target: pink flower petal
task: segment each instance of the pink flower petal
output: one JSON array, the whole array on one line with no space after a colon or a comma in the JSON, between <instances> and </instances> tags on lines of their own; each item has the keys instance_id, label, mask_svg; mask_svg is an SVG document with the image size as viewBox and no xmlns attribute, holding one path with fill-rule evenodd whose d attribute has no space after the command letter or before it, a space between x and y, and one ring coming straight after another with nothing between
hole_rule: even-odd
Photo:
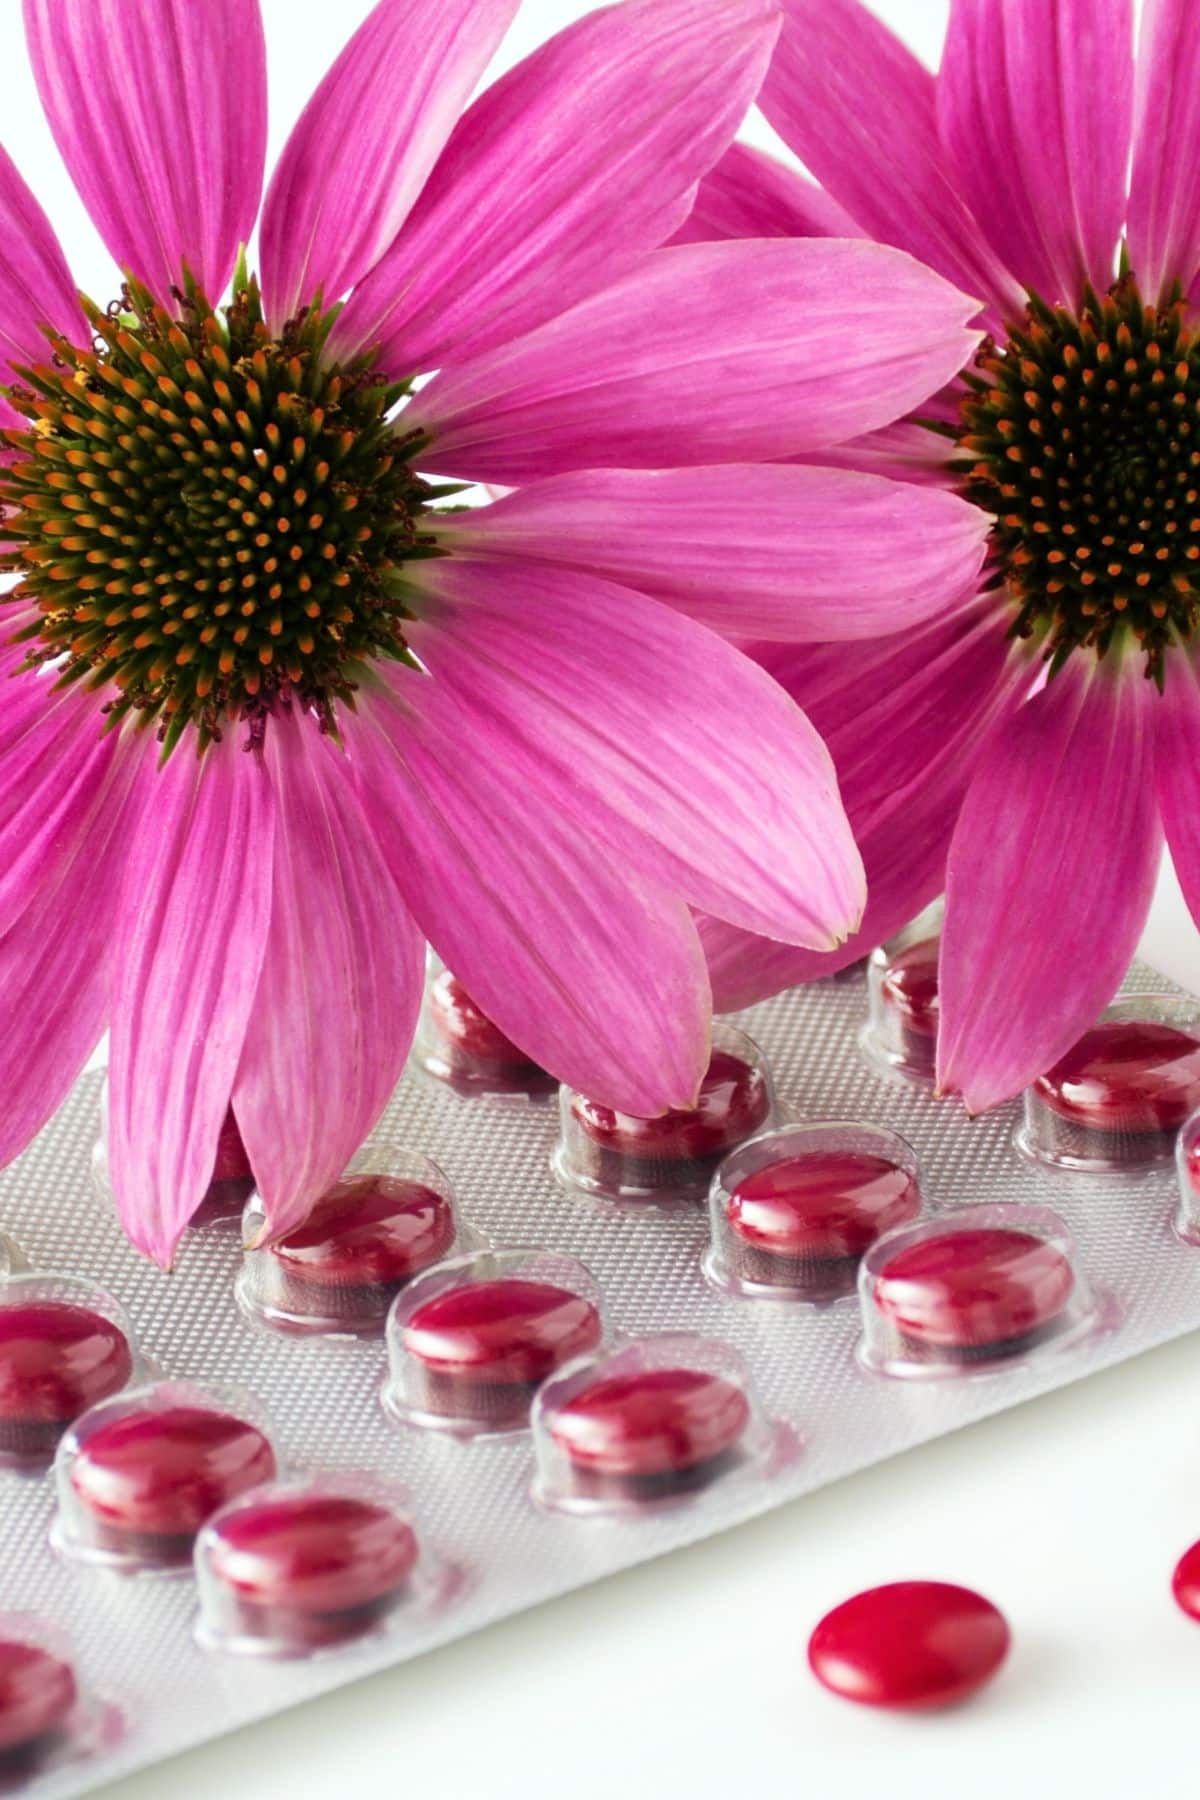
<instances>
[{"instance_id":1,"label":"pink flower petal","mask_svg":"<svg viewBox=\"0 0 1200 1800\"><path fill-rule=\"evenodd\" d=\"M490 723L510 778L537 780L542 769L552 772L567 817L652 881L708 911L788 941L829 948L856 926L864 900L861 863L847 827L830 759L816 733L781 689L723 639L669 608L605 581L560 569L495 565L449 559L423 566L421 610L428 621L409 627L410 642L425 666Z\"/></svg>"},{"instance_id":2,"label":"pink flower petal","mask_svg":"<svg viewBox=\"0 0 1200 1800\"><path fill-rule=\"evenodd\" d=\"M505 348L436 377L414 400L404 419L432 439L421 466L509 486L576 468L693 466L719 462L782 460L882 426L918 405L957 373L980 339L965 327L974 305L938 277L898 252L858 242L762 240L686 246L658 251L633 275Z\"/></svg>"},{"instance_id":3,"label":"pink flower petal","mask_svg":"<svg viewBox=\"0 0 1200 1800\"><path fill-rule=\"evenodd\" d=\"M240 732L231 731L199 761L183 746L156 776L136 834L126 849L125 888L116 943L109 1079L109 1158L114 1190L124 1229L137 1247L169 1267L179 1236L205 1193L255 998L269 925L274 831L272 794L268 774L242 747Z\"/></svg>"},{"instance_id":4,"label":"pink flower petal","mask_svg":"<svg viewBox=\"0 0 1200 1800\"><path fill-rule=\"evenodd\" d=\"M52 353L40 326L48 326L75 342L87 342L87 328L63 252L46 215L7 154L0 147L0 352L10 372L14 366L46 362ZM3 426L27 429L27 422L4 404Z\"/></svg>"},{"instance_id":5,"label":"pink flower petal","mask_svg":"<svg viewBox=\"0 0 1200 1800\"><path fill-rule=\"evenodd\" d=\"M825 190L875 239L903 248L993 309L987 324L1024 307L1024 297L1015 280L991 250L962 195L938 138L934 78L860 0L784 0L784 28L759 101L768 119Z\"/></svg>"},{"instance_id":6,"label":"pink flower petal","mask_svg":"<svg viewBox=\"0 0 1200 1800\"><path fill-rule=\"evenodd\" d=\"M816 184L801 177L772 156L737 141L699 185L694 209L673 240L677 243L716 241L732 238L797 237L855 238L865 235L846 212Z\"/></svg>"},{"instance_id":7,"label":"pink flower petal","mask_svg":"<svg viewBox=\"0 0 1200 1800\"><path fill-rule=\"evenodd\" d=\"M1200 15L1193 0L1143 0L1137 62L1133 164L1128 213L1128 237L1131 260L1145 296L1152 299L1177 279L1186 292L1200 272Z\"/></svg>"},{"instance_id":8,"label":"pink flower petal","mask_svg":"<svg viewBox=\"0 0 1200 1800\"><path fill-rule=\"evenodd\" d=\"M1200 924L1200 680L1191 657L1181 652L1168 657L1163 698L1158 710L1157 789L1168 845L1182 892L1194 917Z\"/></svg>"},{"instance_id":9,"label":"pink flower petal","mask_svg":"<svg viewBox=\"0 0 1200 1800\"><path fill-rule=\"evenodd\" d=\"M830 955L818 955L738 932L716 920L700 925L719 1011L739 1008L796 983L827 975L857 960L902 927L944 888L946 856L957 815L988 730L1027 690L1032 673L1024 653L1006 642L1007 616L987 594L955 616L849 652L837 644L798 648L763 646L761 659L822 732L838 769L844 799L867 869L868 905L860 931Z\"/></svg>"},{"instance_id":10,"label":"pink flower petal","mask_svg":"<svg viewBox=\"0 0 1200 1800\"><path fill-rule=\"evenodd\" d=\"M270 317L283 321L320 289L329 305L366 274L394 241L470 96L519 8L520 0L440 0L432 9L426 0L380 0L318 87L287 142L270 184L261 224L262 283Z\"/></svg>"},{"instance_id":11,"label":"pink flower petal","mask_svg":"<svg viewBox=\"0 0 1200 1800\"><path fill-rule=\"evenodd\" d=\"M758 89L779 27L772 0L627 0L627 4L596 11L559 33L485 92L462 119L395 245L352 298L330 341L341 352L379 343L384 368L400 378L476 356L539 324L631 268L639 255L666 240L687 215L695 183L725 150Z\"/></svg>"},{"instance_id":12,"label":"pink flower petal","mask_svg":"<svg viewBox=\"0 0 1200 1800\"><path fill-rule=\"evenodd\" d=\"M278 1236L303 1220L316 1200L334 1183L378 1119L402 1073L416 1022L423 984L424 944L377 848L374 828L357 797L350 763L307 720L280 716L271 722L264 752L277 810L271 921L258 989L233 1090L234 1107L266 1211L269 1236Z\"/></svg>"},{"instance_id":13,"label":"pink flower petal","mask_svg":"<svg viewBox=\"0 0 1200 1800\"><path fill-rule=\"evenodd\" d=\"M95 791L90 809L74 821L73 836L57 845L15 926L0 938L0 1093L0 1167L13 1159L49 1119L66 1096L98 1042L108 1019L113 944L121 915L122 874L148 778L153 780L153 743L146 738L123 738L119 755L107 762L107 777Z\"/></svg>"},{"instance_id":14,"label":"pink flower petal","mask_svg":"<svg viewBox=\"0 0 1200 1800\"><path fill-rule=\"evenodd\" d=\"M1157 873L1163 839L1155 796L1154 694L1137 658L1120 669L1086 662L1077 655L1049 685L998 727L986 746L960 816L950 853L940 975L939 1087L961 1093L970 1112L979 1112L1014 1095L1067 1051L1111 998L1125 975L1144 923Z\"/></svg>"},{"instance_id":15,"label":"pink flower petal","mask_svg":"<svg viewBox=\"0 0 1200 1800\"><path fill-rule=\"evenodd\" d=\"M975 594L989 528L981 511L940 488L917 490L876 476L797 465L763 464L649 472L621 470L582 472L532 484L490 506L453 515L438 532L442 543L470 554L589 570L660 599L727 636L800 641L871 637L903 629Z\"/></svg>"},{"instance_id":16,"label":"pink flower petal","mask_svg":"<svg viewBox=\"0 0 1200 1800\"><path fill-rule=\"evenodd\" d=\"M257 0L23 0L27 37L42 102L64 161L84 202L115 259L168 301L185 262L211 299L218 299L231 275L238 246L250 237L260 197L266 138L265 49Z\"/></svg>"},{"instance_id":17,"label":"pink flower petal","mask_svg":"<svg viewBox=\"0 0 1200 1800\"><path fill-rule=\"evenodd\" d=\"M709 990L696 932L684 904L595 850L586 805L573 803L552 769L510 760L508 735L436 680L400 675L394 691L367 692L353 749L379 821L380 845L424 932L488 1015L541 1066L604 1103L647 1117L692 1101L708 1059Z\"/></svg>"},{"instance_id":18,"label":"pink flower petal","mask_svg":"<svg viewBox=\"0 0 1200 1800\"><path fill-rule=\"evenodd\" d=\"M955 0L938 83L938 119L944 147L960 188L998 256L1022 282L1049 301L1078 305L1087 280L1103 293L1114 279L1116 246L1124 220L1133 92L1133 25L1131 0Z\"/></svg>"}]
</instances>

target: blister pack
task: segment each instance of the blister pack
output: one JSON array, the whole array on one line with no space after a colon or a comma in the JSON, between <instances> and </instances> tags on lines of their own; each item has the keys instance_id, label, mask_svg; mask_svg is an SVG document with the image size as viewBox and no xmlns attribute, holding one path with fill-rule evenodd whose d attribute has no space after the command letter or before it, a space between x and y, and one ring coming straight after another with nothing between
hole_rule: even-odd
<instances>
[{"instance_id":1,"label":"blister pack","mask_svg":"<svg viewBox=\"0 0 1200 1800\"><path fill-rule=\"evenodd\" d=\"M0 1181L0 1788L63 1797L428 1649L565 1591L727 1528L876 1461L1200 1327L1200 1010L1148 969L1134 968L1119 1005L1021 1101L974 1121L932 1095L930 1047L936 1028L936 918L875 955L866 970L797 990L721 1024L697 1109L643 1122L549 1087L435 966L415 1061L371 1140L305 1226L274 1246L257 1239L261 1218L232 1120L204 1212L168 1278L137 1259L113 1219L98 1135L102 1076L86 1076L54 1122Z\"/></svg>"}]
</instances>

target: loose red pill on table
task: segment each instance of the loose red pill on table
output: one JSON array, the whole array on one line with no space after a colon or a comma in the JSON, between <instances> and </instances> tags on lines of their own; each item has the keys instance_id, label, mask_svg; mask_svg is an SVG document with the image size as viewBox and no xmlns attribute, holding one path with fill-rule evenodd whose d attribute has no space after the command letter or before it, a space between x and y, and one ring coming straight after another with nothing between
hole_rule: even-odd
<instances>
[{"instance_id":1,"label":"loose red pill on table","mask_svg":"<svg viewBox=\"0 0 1200 1800\"><path fill-rule=\"evenodd\" d=\"M899 1030L900 1043L907 1063L932 1075L936 1057L936 1040L940 1013L938 975L940 939L933 937L910 945L896 954L883 973L880 990L883 1002L894 1014Z\"/></svg>"},{"instance_id":2,"label":"loose red pill on table","mask_svg":"<svg viewBox=\"0 0 1200 1800\"><path fill-rule=\"evenodd\" d=\"M577 1093L571 1101L572 1116L586 1139L599 1149L604 1161L597 1172L609 1171L613 1185L650 1188L682 1185L706 1189L709 1177L723 1157L766 1124L771 1110L770 1092L763 1070L729 1051L714 1051L694 1108L669 1111L653 1119L641 1119L601 1105Z\"/></svg>"},{"instance_id":3,"label":"loose red pill on table","mask_svg":"<svg viewBox=\"0 0 1200 1800\"><path fill-rule=\"evenodd\" d=\"M525 1423L536 1386L571 1358L599 1346L603 1327L597 1308L583 1296L555 1284L520 1277L469 1282L447 1289L419 1305L403 1326L402 1343L410 1362L411 1385L416 1405L428 1412L503 1426Z\"/></svg>"},{"instance_id":4,"label":"loose red pill on table","mask_svg":"<svg viewBox=\"0 0 1200 1800\"><path fill-rule=\"evenodd\" d=\"M874 1279L874 1305L911 1348L961 1360L1009 1352L1033 1344L1055 1325L1075 1289L1070 1260L1054 1245L1027 1231L992 1228L947 1230L908 1245L887 1259Z\"/></svg>"},{"instance_id":5,"label":"loose red pill on table","mask_svg":"<svg viewBox=\"0 0 1200 1800\"><path fill-rule=\"evenodd\" d=\"M1194 1035L1165 1023L1148 1020L1108 1020L1097 1025L1033 1085L1038 1096L1057 1116L1098 1133L1174 1133L1200 1103L1200 1043Z\"/></svg>"},{"instance_id":6,"label":"loose red pill on table","mask_svg":"<svg viewBox=\"0 0 1200 1800\"><path fill-rule=\"evenodd\" d=\"M1173 1573L1172 1589L1175 1600L1183 1612L1200 1622L1200 1542L1196 1542L1186 1551L1179 1561Z\"/></svg>"},{"instance_id":7,"label":"loose red pill on table","mask_svg":"<svg viewBox=\"0 0 1200 1800\"><path fill-rule=\"evenodd\" d=\"M724 1209L728 1235L726 1253L738 1274L750 1281L787 1285L824 1285L840 1267L851 1277L859 1259L882 1232L917 1217L922 1203L918 1183L910 1171L878 1155L848 1150L813 1150L760 1168L738 1181Z\"/></svg>"},{"instance_id":8,"label":"loose red pill on table","mask_svg":"<svg viewBox=\"0 0 1200 1800\"><path fill-rule=\"evenodd\" d=\"M38 1461L49 1456L70 1424L92 1405L116 1393L129 1382L133 1371L132 1351L124 1332L110 1319L88 1307L58 1300L33 1299L0 1305L0 1459L11 1462Z\"/></svg>"},{"instance_id":9,"label":"loose red pill on table","mask_svg":"<svg viewBox=\"0 0 1200 1800\"><path fill-rule=\"evenodd\" d=\"M151 1561L171 1563L189 1560L195 1533L220 1506L275 1475L275 1458L263 1431L244 1419L199 1406L177 1405L126 1413L103 1424L87 1436L70 1465L70 1485L78 1511L78 1529L83 1541L99 1548Z\"/></svg>"},{"instance_id":10,"label":"loose red pill on table","mask_svg":"<svg viewBox=\"0 0 1200 1800\"><path fill-rule=\"evenodd\" d=\"M348 1640L372 1628L404 1597L418 1559L418 1543L411 1526L388 1506L354 1496L312 1492L268 1496L258 1503L247 1503L215 1523L205 1537L202 1558L211 1581L205 1585L205 1608L224 1634L278 1642L283 1647L314 1648Z\"/></svg>"},{"instance_id":11,"label":"loose red pill on table","mask_svg":"<svg viewBox=\"0 0 1200 1800\"><path fill-rule=\"evenodd\" d=\"M516 1046L482 1011L457 978L448 970L441 970L428 988L427 1013L445 1044L450 1074L477 1075L522 1088L553 1089L558 1084L532 1059Z\"/></svg>"},{"instance_id":12,"label":"loose red pill on table","mask_svg":"<svg viewBox=\"0 0 1200 1800\"><path fill-rule=\"evenodd\" d=\"M396 1292L412 1277L445 1257L455 1244L456 1226L452 1206L444 1196L420 1182L382 1175L350 1177L323 1195L305 1222L262 1254L271 1261L272 1273L267 1298L299 1313L307 1308L355 1322L382 1321Z\"/></svg>"},{"instance_id":13,"label":"loose red pill on table","mask_svg":"<svg viewBox=\"0 0 1200 1800\"><path fill-rule=\"evenodd\" d=\"M49 1749L56 1738L66 1729L78 1697L75 1676L68 1663L42 1646L22 1639L0 1639L0 1758L5 1764L11 1759L34 1757L40 1749Z\"/></svg>"},{"instance_id":14,"label":"loose red pill on table","mask_svg":"<svg viewBox=\"0 0 1200 1800\"><path fill-rule=\"evenodd\" d=\"M982 1687L1002 1665L1010 1645L1010 1631L1002 1614L991 1602L969 1589L941 1582L913 1581L886 1585L858 1594L827 1613L813 1632L808 1645L808 1663L819 1681L833 1693L867 1706L907 1710L932 1709L962 1700Z\"/></svg>"},{"instance_id":15,"label":"loose red pill on table","mask_svg":"<svg viewBox=\"0 0 1200 1800\"><path fill-rule=\"evenodd\" d=\"M750 1421L750 1406L740 1386L712 1372L683 1368L651 1368L601 1378L578 1391L551 1414L548 1429L551 1440L567 1459L572 1491L586 1495L651 1498L689 1491L705 1484L727 1469Z\"/></svg>"}]
</instances>

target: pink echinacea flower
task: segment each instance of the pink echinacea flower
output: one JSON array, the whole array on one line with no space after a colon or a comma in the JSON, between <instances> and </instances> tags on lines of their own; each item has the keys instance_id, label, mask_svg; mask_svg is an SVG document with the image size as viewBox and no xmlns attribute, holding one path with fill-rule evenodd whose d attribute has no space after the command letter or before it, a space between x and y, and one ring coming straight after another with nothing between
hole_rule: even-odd
<instances>
[{"instance_id":1,"label":"pink echinacea flower","mask_svg":"<svg viewBox=\"0 0 1200 1800\"><path fill-rule=\"evenodd\" d=\"M735 145L703 184L684 241L863 237L902 247L980 299L988 337L973 366L927 407L839 452L840 463L964 494L990 525L990 547L980 590L913 629L863 645L765 646L758 654L827 739L867 869L871 900L860 932L831 958L759 941L719 920L703 923L718 1007L733 1007L857 959L946 889L940 980L939 1084L977 1111L1008 1098L1066 1052L1120 985L1145 921L1165 836L1194 917L1200 919L1200 16L1195 0L1145 0L1136 50L1132 0L954 0L939 74L932 76L858 0L784 0L785 26L759 104L820 185L745 147Z\"/></svg>"},{"instance_id":2,"label":"pink echinacea flower","mask_svg":"<svg viewBox=\"0 0 1200 1800\"><path fill-rule=\"evenodd\" d=\"M62 156L125 279L106 310L79 299L49 221L0 152L0 320L6 568L0 812L0 1163L13 1158L53 1112L105 1028L111 1031L107 1152L128 1235L165 1264L205 1190L230 1106L276 1235L303 1217L373 1125L401 1073L418 1009L426 937L505 1033L557 1075L624 1109L649 1115L692 1099L706 1063L712 998L691 907L794 944L829 948L857 925L863 876L825 747L793 701L721 634L830 636L846 591L875 591L881 538L912 578L874 623L924 617L975 583L984 541L972 508L932 488L922 513L895 484L817 468L765 466L881 427L945 385L977 344L963 295L906 256L866 245L740 244L663 249L754 98L779 26L768 0L636 0L583 17L468 103L520 0L381 0L331 69L290 136L260 211L266 119L265 49L255 0L24 0L38 88ZM802 525L838 512L865 525L839 569L815 565ZM499 504L455 508L458 482L513 489ZM257 222L261 286L238 254Z\"/></svg>"}]
</instances>

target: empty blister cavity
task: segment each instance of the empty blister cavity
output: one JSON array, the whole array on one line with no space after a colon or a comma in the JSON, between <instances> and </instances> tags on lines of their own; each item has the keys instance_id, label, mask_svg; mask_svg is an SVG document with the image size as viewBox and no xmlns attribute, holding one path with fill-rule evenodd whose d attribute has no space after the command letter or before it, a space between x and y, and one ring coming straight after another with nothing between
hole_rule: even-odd
<instances>
[{"instance_id":1,"label":"empty blister cavity","mask_svg":"<svg viewBox=\"0 0 1200 1800\"><path fill-rule=\"evenodd\" d=\"M382 1333L390 1305L399 1291L418 1275L453 1254L476 1246L479 1238L460 1221L447 1176L427 1158L380 1143L361 1152L347 1174L318 1200L306 1221L275 1242L246 1250L236 1292L240 1306L253 1318L283 1331L327 1335L369 1335ZM245 1236L250 1245L262 1227L263 1213L255 1200L245 1214Z\"/></svg>"},{"instance_id":2,"label":"empty blister cavity","mask_svg":"<svg viewBox=\"0 0 1200 1800\"><path fill-rule=\"evenodd\" d=\"M199 1600L198 1641L208 1648L249 1655L293 1657L338 1649L379 1633L402 1620L424 1617L452 1591L451 1570L425 1549L403 1490L366 1476L324 1473L260 1486L220 1510L206 1523L195 1544L195 1568Z\"/></svg>"},{"instance_id":3,"label":"empty blister cavity","mask_svg":"<svg viewBox=\"0 0 1200 1800\"><path fill-rule=\"evenodd\" d=\"M218 1136L212 1175L200 1202L188 1222L188 1229L204 1229L217 1226L232 1230L239 1227L243 1211L254 1191L255 1183L248 1156L233 1110L228 1107ZM115 1203L109 1171L107 1139L107 1088L106 1084L100 1103L100 1125L92 1156L92 1176L97 1193L110 1209Z\"/></svg>"},{"instance_id":4,"label":"empty blister cavity","mask_svg":"<svg viewBox=\"0 0 1200 1800\"><path fill-rule=\"evenodd\" d=\"M480 1008L457 977L430 952L427 963L425 993L413 1051L414 1064L463 1096L479 1095L546 1100L557 1091L558 1082L509 1039Z\"/></svg>"},{"instance_id":5,"label":"empty blister cavity","mask_svg":"<svg viewBox=\"0 0 1200 1800\"><path fill-rule=\"evenodd\" d=\"M27 1272L0 1283L0 1467L38 1473L48 1467L65 1432L88 1409L125 1389L142 1371L131 1328L122 1308L109 1294L86 1281L68 1276Z\"/></svg>"},{"instance_id":6,"label":"empty blister cavity","mask_svg":"<svg viewBox=\"0 0 1200 1800\"><path fill-rule=\"evenodd\" d=\"M874 951L868 959L868 1019L860 1041L870 1061L881 1071L920 1082L932 1082L935 1076L939 1004L938 970L943 903L931 906L899 934Z\"/></svg>"},{"instance_id":7,"label":"empty blister cavity","mask_svg":"<svg viewBox=\"0 0 1200 1800\"><path fill-rule=\"evenodd\" d=\"M535 1400L532 1418L536 1456L534 1495L541 1505L572 1512L633 1512L690 1498L737 1473L764 1469L773 1438L742 1357L728 1344L689 1332L648 1335L575 1365L545 1383Z\"/></svg>"},{"instance_id":8,"label":"empty blister cavity","mask_svg":"<svg viewBox=\"0 0 1200 1800\"><path fill-rule=\"evenodd\" d=\"M669 1111L653 1119L642 1119L611 1109L565 1086L560 1093L560 1134L553 1156L553 1172L564 1187L615 1200L702 1200L718 1165L731 1151L771 1123L774 1111L773 1089L763 1054L753 1040L732 1026L718 1022L714 1028L712 1055L694 1108Z\"/></svg>"},{"instance_id":9,"label":"empty blister cavity","mask_svg":"<svg viewBox=\"0 0 1200 1800\"><path fill-rule=\"evenodd\" d=\"M1025 1091L1023 1120L1015 1140L1026 1157L1055 1168L1092 1173L1134 1173L1168 1164L1174 1155L1177 1133L1200 1103L1200 1004L1190 998L1161 994L1117 1002L1052 1068Z\"/></svg>"},{"instance_id":10,"label":"empty blister cavity","mask_svg":"<svg viewBox=\"0 0 1200 1800\"><path fill-rule=\"evenodd\" d=\"M276 1475L276 1462L261 1405L242 1388L206 1388L184 1382L152 1382L92 1409L80 1419L60 1444L55 1466L58 1509L51 1536L56 1548L73 1558L119 1569L175 1571L190 1568L195 1537L209 1517L232 1499Z\"/></svg>"},{"instance_id":11,"label":"empty blister cavity","mask_svg":"<svg viewBox=\"0 0 1200 1800\"><path fill-rule=\"evenodd\" d=\"M54 1623L30 1614L0 1613L0 1793L10 1792L67 1763L113 1744L119 1732L119 1717L111 1708L87 1692L77 1673L73 1649L65 1634Z\"/></svg>"},{"instance_id":12,"label":"empty blister cavity","mask_svg":"<svg viewBox=\"0 0 1200 1800\"><path fill-rule=\"evenodd\" d=\"M919 1164L909 1144L897 1134L884 1128L848 1121L780 1127L750 1141L722 1163L710 1190L710 1245L704 1260L705 1275L718 1289L742 1295L821 1302L854 1293L861 1256L883 1232L916 1219L922 1206Z\"/></svg>"},{"instance_id":13,"label":"empty blister cavity","mask_svg":"<svg viewBox=\"0 0 1200 1800\"><path fill-rule=\"evenodd\" d=\"M878 1240L865 1255L858 1275L863 1334L859 1350L860 1362L875 1372L898 1376L942 1376L1002 1368L1053 1343L1061 1347L1076 1341L1097 1323L1095 1307L1068 1228L1058 1215L1046 1208L1003 1202L957 1209L952 1214L894 1230Z\"/></svg>"},{"instance_id":14,"label":"empty blister cavity","mask_svg":"<svg viewBox=\"0 0 1200 1800\"><path fill-rule=\"evenodd\" d=\"M400 1420L469 1436L526 1429L536 1388L571 1359L598 1349L605 1336L600 1286L585 1267L567 1254L533 1249L510 1249L459 1257L413 1282L395 1301L387 1323L389 1370L383 1393L384 1409Z\"/></svg>"}]
</instances>

